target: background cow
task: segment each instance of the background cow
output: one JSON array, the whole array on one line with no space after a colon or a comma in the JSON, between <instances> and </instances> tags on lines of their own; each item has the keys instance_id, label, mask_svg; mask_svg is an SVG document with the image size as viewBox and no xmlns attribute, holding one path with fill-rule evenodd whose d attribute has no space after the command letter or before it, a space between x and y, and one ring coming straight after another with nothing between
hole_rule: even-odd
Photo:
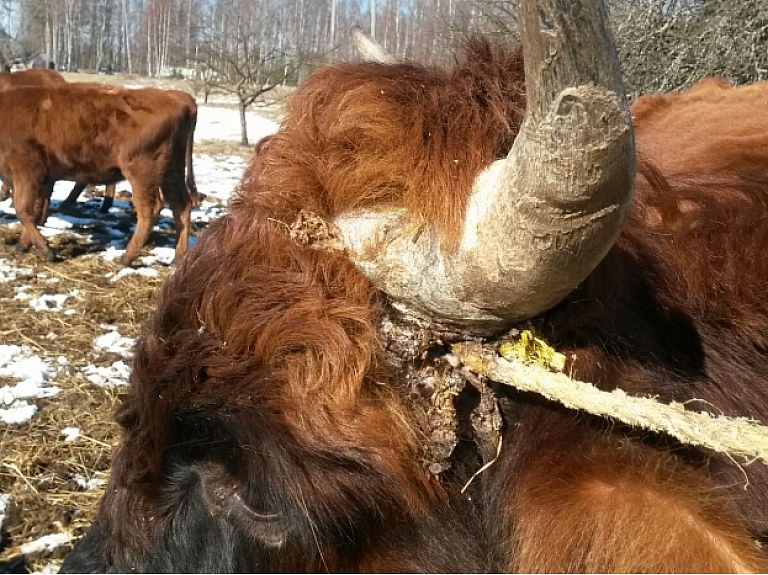
<instances>
[{"instance_id":1,"label":"background cow","mask_svg":"<svg viewBox=\"0 0 768 575\"><path fill-rule=\"evenodd\" d=\"M168 95L175 97L189 116L190 122L186 152L186 163L187 169L186 184L194 207L199 205L199 196L194 176L193 161L194 133L197 121L197 105L194 97L185 92L177 90L167 90ZM12 73L8 72L0 73L0 92L9 89L25 86L46 86L53 87L66 83L64 77L53 69L32 68ZM61 204L60 209L65 212L72 212L77 200L88 184L79 182L74 184L70 194ZM105 214L113 206L115 191L115 184L108 184L105 188L102 205L100 211ZM0 202L10 195L10 187L4 181L0 190ZM111 90L110 85L92 84L77 84L93 88L100 87L106 90Z\"/></svg>"},{"instance_id":2,"label":"background cow","mask_svg":"<svg viewBox=\"0 0 768 575\"><path fill-rule=\"evenodd\" d=\"M26 86L48 86L53 87L66 83L64 77L55 70L43 68L31 68L11 73L7 72L0 73L0 91ZM75 183L71 192L63 204L63 211L70 211L79 196L85 188L87 184ZM107 213L113 204L115 189L115 184L108 184L105 190L101 211ZM0 189L0 202L10 197L11 189L7 182L2 182ZM44 223L46 217L42 216L40 223Z\"/></svg>"},{"instance_id":3,"label":"background cow","mask_svg":"<svg viewBox=\"0 0 768 575\"><path fill-rule=\"evenodd\" d=\"M43 68L31 68L14 72L0 72L0 91L21 86L53 86L67 82L62 75L55 70Z\"/></svg>"},{"instance_id":4,"label":"background cow","mask_svg":"<svg viewBox=\"0 0 768 575\"><path fill-rule=\"evenodd\" d=\"M488 384L504 415L499 458L469 487L467 500L457 496L472 470L491 459L469 425L448 471L435 478L424 461L427 415L412 396L409 378L428 368L434 380L465 373L444 360L447 343L464 338L497 337L526 317L569 359L566 371L597 386L678 401L701 400L706 409L760 419L768 412L768 301L765 297L768 261L760 256L768 244L766 182L736 175L691 174L679 180L644 160L636 168L632 132L602 5L588 0L521 2L525 62L515 53L475 43L454 70L443 71L411 65L352 64L324 69L308 79L293 97L280 132L259 145L229 214L213 223L165 285L154 319L137 345L130 391L117 415L124 432L98 519L63 564L63 571L473 571L765 571L768 561L758 542L766 539L768 472L761 464L739 466L733 459L567 409L535 396ZM700 121L687 128L729 146L727 128L709 134ZM471 419L464 390L454 404L461 422ZM296 226L309 212L318 223L311 235ZM638 156L651 156L650 140L638 137Z\"/></svg>"},{"instance_id":5,"label":"background cow","mask_svg":"<svg viewBox=\"0 0 768 575\"><path fill-rule=\"evenodd\" d=\"M768 177L768 148L765 143L768 132L768 81L758 82L749 85L734 87L721 78L711 78L697 83L689 91L666 94L653 94L641 97L632 106L633 123L643 155L669 176L706 176L752 178L759 182Z\"/></svg>"},{"instance_id":6,"label":"background cow","mask_svg":"<svg viewBox=\"0 0 768 575\"><path fill-rule=\"evenodd\" d=\"M194 136L198 111L196 102L193 96L186 92L178 90L165 90L168 95L176 98L190 119L190 129L188 133L185 161L186 165L186 186L192 202L193 207L198 207L200 203L199 192L198 192L194 175L193 162ZM73 210L78 198L86 188L87 184L76 183L67 197L60 206L61 211L69 212ZM115 184L106 186L100 211L105 214L113 205L115 193ZM112 89L106 85L97 85L106 90ZM97 86L95 83L88 86Z\"/></svg>"},{"instance_id":7,"label":"background cow","mask_svg":"<svg viewBox=\"0 0 768 575\"><path fill-rule=\"evenodd\" d=\"M177 234L176 256L180 257L186 250L188 241L191 198L185 184L185 166L190 155L192 120L189 107L177 94L155 89L129 90L92 85L63 84L56 87L22 87L0 93L0 113L5 119L0 128L0 178L13 183L15 208L23 229L17 248L24 250L34 245L50 259L54 255L35 225L45 217L54 181L64 179L101 184L111 184L126 178L131 184L138 223L121 262L126 265L134 259L145 242L165 200L173 210Z\"/></svg>"}]
</instances>

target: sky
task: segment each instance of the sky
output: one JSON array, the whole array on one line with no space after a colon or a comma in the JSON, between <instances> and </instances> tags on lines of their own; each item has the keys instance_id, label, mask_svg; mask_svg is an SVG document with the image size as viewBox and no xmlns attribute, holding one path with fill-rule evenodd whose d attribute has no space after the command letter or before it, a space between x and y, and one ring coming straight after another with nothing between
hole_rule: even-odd
<instances>
[{"instance_id":1,"label":"sky","mask_svg":"<svg viewBox=\"0 0 768 575\"><path fill-rule=\"evenodd\" d=\"M36 399L56 397L60 390L55 384L56 374L71 368L66 357L42 358L27 346L9 345L0 341L0 375L17 383L0 386L0 423L17 426L36 416L38 409ZM93 339L93 349L115 352L123 357L108 366L88 365L80 369L80 377L94 385L107 386L126 386L130 372L130 357L134 340L121 334L112 326L103 325L101 334ZM194 169L199 192L226 202L242 175L246 162L237 156L213 157L203 154L194 154ZM241 141L238 111L226 108L199 105L195 143L207 140ZM33 313L69 315L76 312L74 292L59 293L35 298L28 295L23 286L17 289L15 299L27 302ZM127 274L157 275L159 266L168 265L175 255L172 247L155 247L149 255L139 258L140 267L126 268L110 277L116 283ZM71 233L74 225L87 230L90 220L53 213L41 231L47 238L60 233ZM249 141L254 142L278 129L276 123L249 111L248 116ZM13 260L0 258L0 284L33 276L34 270L16 264ZM112 259L121 257L129 237L117 228L110 228L109 233L112 240L108 249L100 253L101 257ZM207 222L225 212L220 202L204 201L200 207L192 212L192 221ZM47 535L38 540L27 543L29 553L40 547L53 548L70 540L65 533ZM10 199L0 203L0 225L19 225L12 216L13 212ZM72 187L72 182L57 182L52 200L64 200ZM75 441L80 433L80 429L68 427L61 430L63 441ZM0 529L11 495L0 493ZM112 212L117 215L124 212L129 203L116 199ZM96 487L99 481L82 477L78 481L84 489ZM157 225L169 225L170 212L166 207ZM131 188L124 182L118 185L118 190ZM80 201L84 202L88 199L81 196Z\"/></svg>"}]
</instances>

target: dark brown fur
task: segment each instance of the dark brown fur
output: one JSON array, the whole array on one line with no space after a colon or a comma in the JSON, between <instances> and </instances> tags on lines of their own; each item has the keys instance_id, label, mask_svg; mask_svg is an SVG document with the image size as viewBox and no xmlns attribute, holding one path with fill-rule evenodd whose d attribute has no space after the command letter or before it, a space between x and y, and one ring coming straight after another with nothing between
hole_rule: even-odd
<instances>
[{"instance_id":1,"label":"dark brown fur","mask_svg":"<svg viewBox=\"0 0 768 575\"><path fill-rule=\"evenodd\" d=\"M184 170L192 126L188 108L176 95L149 88L140 90L106 89L102 86L64 84L54 87L22 87L0 93L0 178L11 183L15 191L14 204L23 229L17 246L23 250L34 245L49 258L54 255L35 226L45 216L53 184L58 178L107 185L126 178L131 184L138 224L121 261L129 265L144 244L165 200L173 210L177 233L176 256L180 257L187 249L191 200L184 181Z\"/></svg>"},{"instance_id":2,"label":"dark brown fur","mask_svg":"<svg viewBox=\"0 0 768 575\"><path fill-rule=\"evenodd\" d=\"M65 570L112 570L420 571L465 570L578 571L696 571L767 570L768 561L752 540L765 538L768 478L761 463L740 470L728 459L576 413L527 394L498 390L506 421L501 458L484 474L471 506L455 497L458 486L433 480L418 461L422 419L402 396L402 377L384 361L377 323L383 300L341 252L317 250L292 242L286 230L303 208L329 218L356 206L378 204L405 206L455 239L472 179L482 167L509 149L524 103L520 58L478 44L452 73L409 66L350 65L330 68L312 77L295 95L281 131L259 146L229 215L214 223L165 285L156 316L138 344L130 391L117 416L125 431L97 523L64 564ZM760 256L768 244L766 184L729 177L729 184L706 177L675 183L649 165L641 164L636 203L625 231L604 262L578 290L535 322L571 360L574 375L602 386L678 400L701 399L705 409L760 418L767 412L768 260ZM203 551L196 543L202 525L215 540Z\"/></svg>"}]
</instances>

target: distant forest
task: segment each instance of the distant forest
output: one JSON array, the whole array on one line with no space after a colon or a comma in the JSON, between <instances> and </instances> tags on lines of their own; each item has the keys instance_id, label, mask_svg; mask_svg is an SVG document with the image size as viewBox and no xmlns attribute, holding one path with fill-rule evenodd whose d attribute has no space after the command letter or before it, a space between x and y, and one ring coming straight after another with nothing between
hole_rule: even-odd
<instances>
[{"instance_id":1,"label":"distant forest","mask_svg":"<svg viewBox=\"0 0 768 575\"><path fill-rule=\"evenodd\" d=\"M514 39L516 32L516 1L486 0L0 0L0 54L6 61L23 60L45 53L62 70L100 70L155 76L214 77L257 84L296 83L315 68L326 63L355 57L349 39L349 28L356 23L369 31L397 57L436 63L450 62L462 38L478 33ZM720 75L738 84L768 78L768 0L608 0L608 8L630 94L682 88L705 76Z\"/></svg>"}]
</instances>

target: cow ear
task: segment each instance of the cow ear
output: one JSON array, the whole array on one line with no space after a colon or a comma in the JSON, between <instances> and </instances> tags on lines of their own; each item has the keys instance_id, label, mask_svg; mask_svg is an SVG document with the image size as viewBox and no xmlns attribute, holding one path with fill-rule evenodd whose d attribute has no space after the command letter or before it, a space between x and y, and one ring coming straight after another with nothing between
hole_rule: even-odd
<instances>
[{"instance_id":1,"label":"cow ear","mask_svg":"<svg viewBox=\"0 0 768 575\"><path fill-rule=\"evenodd\" d=\"M209 512L213 515L221 517L232 524L235 528L271 548L280 548L285 543L289 532L283 515L279 513L271 513L258 510L248 503L243 497L241 487L237 479L220 465L208 464L198 468L202 498Z\"/></svg>"}]
</instances>

